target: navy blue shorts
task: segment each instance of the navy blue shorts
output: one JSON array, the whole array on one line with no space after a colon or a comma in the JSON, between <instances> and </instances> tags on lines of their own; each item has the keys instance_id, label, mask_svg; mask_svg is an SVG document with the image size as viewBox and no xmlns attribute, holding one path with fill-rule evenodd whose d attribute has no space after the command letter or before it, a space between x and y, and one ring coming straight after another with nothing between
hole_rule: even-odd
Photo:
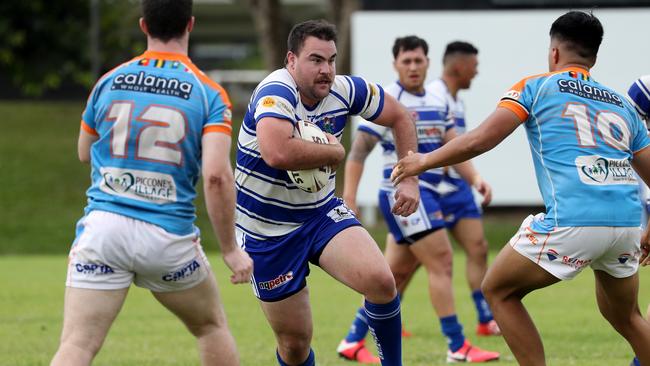
<instances>
[{"instance_id":1,"label":"navy blue shorts","mask_svg":"<svg viewBox=\"0 0 650 366\"><path fill-rule=\"evenodd\" d=\"M440 196L439 201L444 218L446 227L451 229L456 225L459 220L469 218L481 218L481 210L477 205L471 188L464 180L445 177L446 182L452 184L458 188L458 190Z\"/></svg>"},{"instance_id":2,"label":"navy blue shorts","mask_svg":"<svg viewBox=\"0 0 650 366\"><path fill-rule=\"evenodd\" d=\"M310 273L308 261L318 266L320 255L326 246L334 236L348 227L361 225L352 212L346 207L341 199L335 197L319 209L319 213L302 224L302 226L286 235L264 240L259 240L241 233L237 234L241 245L251 257L254 263L252 282L254 293L260 300L268 302L279 301L289 297L303 289L306 285L306 278Z\"/></svg>"},{"instance_id":3,"label":"navy blue shorts","mask_svg":"<svg viewBox=\"0 0 650 366\"><path fill-rule=\"evenodd\" d=\"M432 232L445 227L442 211L438 203L438 194L431 190L420 186L420 202L418 208L414 213L407 217L392 214L391 210L394 204L394 190L381 189L379 192L379 207L391 233L398 244L411 244Z\"/></svg>"}]
</instances>

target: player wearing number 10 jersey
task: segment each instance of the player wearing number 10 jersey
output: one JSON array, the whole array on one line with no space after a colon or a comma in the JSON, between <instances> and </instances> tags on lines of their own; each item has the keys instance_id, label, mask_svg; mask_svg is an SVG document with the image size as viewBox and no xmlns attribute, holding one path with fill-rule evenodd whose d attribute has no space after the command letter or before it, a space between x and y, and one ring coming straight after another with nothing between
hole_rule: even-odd
<instances>
[{"instance_id":1,"label":"player wearing number 10 jersey","mask_svg":"<svg viewBox=\"0 0 650 366\"><path fill-rule=\"evenodd\" d=\"M131 283L149 289L158 301L180 318L198 340L203 365L239 365L233 337L228 330L213 274L199 241L199 231L193 224L195 218L194 197L199 174L203 174L207 209L220 243L224 260L233 272L231 281L235 283L249 282L253 261L236 244L234 238L234 180L229 158L231 128L230 104L226 92L196 68L187 56L189 35L194 25L191 0L143 0L140 27L147 36L147 52L115 68L97 82L88 100L82 119L78 147L80 161L91 163L91 183L85 215L78 223L76 238L70 252L66 285L64 321L60 347L51 365L89 365L100 347L125 298Z\"/></svg>"},{"instance_id":2,"label":"player wearing number 10 jersey","mask_svg":"<svg viewBox=\"0 0 650 366\"><path fill-rule=\"evenodd\" d=\"M482 288L504 337L520 365L545 365L545 359L541 339L521 299L530 292L573 277L589 265L595 272L597 300L601 313L631 345L643 365L650 365L650 324L642 318L637 304L639 259L647 256L648 248L640 246L641 205L638 198L637 183L633 169L648 183L650 179L650 142L646 128L629 102L612 89L593 80L589 70L595 63L603 32L601 22L591 14L572 10L558 18L551 27L548 59L549 73L528 77L515 84L502 98L495 112L474 130L427 155L411 155L398 163L393 172L394 182L425 169L456 163L473 157L494 147L522 123L525 127L535 166L538 184L546 206L546 213L528 217L514 236L496 258L483 281ZM508 168L516 180L517 166Z\"/></svg>"}]
</instances>

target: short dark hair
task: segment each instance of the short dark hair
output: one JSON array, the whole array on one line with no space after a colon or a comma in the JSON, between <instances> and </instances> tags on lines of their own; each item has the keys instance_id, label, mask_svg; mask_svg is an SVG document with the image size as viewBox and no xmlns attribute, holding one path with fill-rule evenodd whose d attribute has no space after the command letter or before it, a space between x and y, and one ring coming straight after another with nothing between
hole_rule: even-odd
<instances>
[{"instance_id":1,"label":"short dark hair","mask_svg":"<svg viewBox=\"0 0 650 366\"><path fill-rule=\"evenodd\" d=\"M428 55L428 45L425 40L414 35L409 35L411 36L400 37L395 40L392 50L394 58L396 60L400 51L407 51L414 50L418 48L422 48L425 55Z\"/></svg>"},{"instance_id":2,"label":"short dark hair","mask_svg":"<svg viewBox=\"0 0 650 366\"><path fill-rule=\"evenodd\" d=\"M336 27L332 24L322 19L318 20L309 20L295 25L290 31L287 42L287 49L293 53L298 54L302 48L307 37L311 36L324 41L337 41L337 34Z\"/></svg>"},{"instance_id":3,"label":"short dark hair","mask_svg":"<svg viewBox=\"0 0 650 366\"><path fill-rule=\"evenodd\" d=\"M469 42L459 41L454 41L447 44L445 51L443 55L443 64L446 63L449 57L457 54L468 55L478 55L478 49Z\"/></svg>"},{"instance_id":4,"label":"short dark hair","mask_svg":"<svg viewBox=\"0 0 650 366\"><path fill-rule=\"evenodd\" d=\"M570 46L580 57L592 59L596 58L604 33L601 22L591 13L580 11L570 11L556 19L551 26L549 34L551 38L555 38L562 42L568 42Z\"/></svg>"},{"instance_id":5,"label":"short dark hair","mask_svg":"<svg viewBox=\"0 0 650 366\"><path fill-rule=\"evenodd\" d=\"M184 33L188 23L192 16L192 0L142 0L141 4L142 10L142 15L146 24L150 36L164 42L168 42L172 39L181 37Z\"/></svg>"}]
</instances>

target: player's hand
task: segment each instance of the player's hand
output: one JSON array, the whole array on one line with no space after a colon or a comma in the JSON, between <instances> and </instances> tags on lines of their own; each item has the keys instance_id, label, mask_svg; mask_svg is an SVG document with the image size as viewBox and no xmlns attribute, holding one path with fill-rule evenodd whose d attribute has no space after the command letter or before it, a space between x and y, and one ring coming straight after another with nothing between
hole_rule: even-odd
<instances>
[{"instance_id":1,"label":"player's hand","mask_svg":"<svg viewBox=\"0 0 650 366\"><path fill-rule=\"evenodd\" d=\"M232 272L230 279L231 283L236 284L246 283L249 282L252 274L253 266L253 261L246 252L235 245L235 248L223 254L223 260Z\"/></svg>"},{"instance_id":2,"label":"player's hand","mask_svg":"<svg viewBox=\"0 0 650 366\"><path fill-rule=\"evenodd\" d=\"M638 263L642 266L647 266L650 262L650 227L646 225L646 228L643 233L641 237L641 241L640 245L641 249L641 256Z\"/></svg>"},{"instance_id":3,"label":"player's hand","mask_svg":"<svg viewBox=\"0 0 650 366\"><path fill-rule=\"evenodd\" d=\"M406 157L402 158L395 166L391 174L391 180L395 187L406 178L413 176L417 176L422 173L425 169L424 162L424 154L416 153L409 151Z\"/></svg>"},{"instance_id":4,"label":"player's hand","mask_svg":"<svg viewBox=\"0 0 650 366\"><path fill-rule=\"evenodd\" d=\"M332 172L336 171L340 163L344 160L345 156L345 149L343 146L335 136L329 133L325 133L326 136L328 140L328 144L332 145L336 148L338 153L337 160L335 164L330 165Z\"/></svg>"},{"instance_id":5,"label":"player's hand","mask_svg":"<svg viewBox=\"0 0 650 366\"><path fill-rule=\"evenodd\" d=\"M402 180L397 187L394 198L395 198L395 203L391 211L394 214L406 217L415 212L418 208L420 196L419 191L418 181L417 177L407 177Z\"/></svg>"},{"instance_id":6,"label":"player's hand","mask_svg":"<svg viewBox=\"0 0 650 366\"><path fill-rule=\"evenodd\" d=\"M481 204L484 208L491 202L492 196L492 189L490 185L479 176L475 177L472 185L483 197Z\"/></svg>"}]
</instances>

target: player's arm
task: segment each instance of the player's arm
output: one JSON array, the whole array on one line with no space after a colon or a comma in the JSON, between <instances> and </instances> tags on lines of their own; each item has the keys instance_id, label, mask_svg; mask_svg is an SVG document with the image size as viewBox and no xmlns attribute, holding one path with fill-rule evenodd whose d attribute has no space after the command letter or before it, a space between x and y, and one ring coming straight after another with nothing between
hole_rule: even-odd
<instances>
[{"instance_id":1,"label":"player's arm","mask_svg":"<svg viewBox=\"0 0 650 366\"><path fill-rule=\"evenodd\" d=\"M633 167L637 173L642 179L646 185L650 185L650 146L649 146L635 153L632 162ZM641 246L642 254L640 259L640 263L642 266L646 266L650 264L650 220L641 237Z\"/></svg>"},{"instance_id":2,"label":"player's arm","mask_svg":"<svg viewBox=\"0 0 650 366\"><path fill-rule=\"evenodd\" d=\"M373 122L391 128L394 137L398 158L402 158L406 156L409 151L417 151L417 137L415 129L415 125L409 113L395 98L388 94L385 94L384 104L381 113ZM395 202L392 212L398 215L407 216L415 212L419 204L419 191L417 174L407 179L403 180L402 184L396 185Z\"/></svg>"},{"instance_id":3,"label":"player's arm","mask_svg":"<svg viewBox=\"0 0 650 366\"><path fill-rule=\"evenodd\" d=\"M514 112L506 108L498 107L487 119L476 128L452 140L438 149L427 154L413 153L398 162L395 167L391 176L392 181L397 184L407 177L415 176L429 169L456 164L470 159L492 149L513 132L522 122Z\"/></svg>"},{"instance_id":4,"label":"player's arm","mask_svg":"<svg viewBox=\"0 0 650 366\"><path fill-rule=\"evenodd\" d=\"M81 127L78 140L78 156L79 160L83 163L90 163L91 157L90 149L93 143L97 141L99 137L97 134L93 134L87 131Z\"/></svg>"},{"instance_id":5,"label":"player's arm","mask_svg":"<svg viewBox=\"0 0 650 366\"><path fill-rule=\"evenodd\" d=\"M239 248L236 243L234 230L235 224L234 216L235 210L235 193L233 173L229 158L231 140L230 136L223 133L205 133L202 139L202 171L205 201L208 215L219 242L224 261L232 271L231 283L244 283L249 281L252 271L252 261L246 252Z\"/></svg>"},{"instance_id":6,"label":"player's arm","mask_svg":"<svg viewBox=\"0 0 650 366\"><path fill-rule=\"evenodd\" d=\"M492 194L491 186L485 181L482 178L474 166L470 159L463 162L455 164L454 167L461 177L479 192L483 197L482 205L486 206L491 202ZM453 139L459 137L454 127L446 132L443 142L446 144Z\"/></svg>"},{"instance_id":7,"label":"player's arm","mask_svg":"<svg viewBox=\"0 0 650 366\"><path fill-rule=\"evenodd\" d=\"M333 135L326 134L330 144L318 144L293 137L294 125L287 120L273 117L263 117L258 121L256 131L260 152L264 161L273 168L287 170L300 170L317 168L325 166L335 166L341 162L346 154L343 147Z\"/></svg>"},{"instance_id":8,"label":"player's arm","mask_svg":"<svg viewBox=\"0 0 650 366\"><path fill-rule=\"evenodd\" d=\"M359 129L353 141L345 164L345 168L343 198L348 207L354 211L358 216L359 212L356 203L356 198L358 187L363 171L366 158L379 140L379 137Z\"/></svg>"}]
</instances>

